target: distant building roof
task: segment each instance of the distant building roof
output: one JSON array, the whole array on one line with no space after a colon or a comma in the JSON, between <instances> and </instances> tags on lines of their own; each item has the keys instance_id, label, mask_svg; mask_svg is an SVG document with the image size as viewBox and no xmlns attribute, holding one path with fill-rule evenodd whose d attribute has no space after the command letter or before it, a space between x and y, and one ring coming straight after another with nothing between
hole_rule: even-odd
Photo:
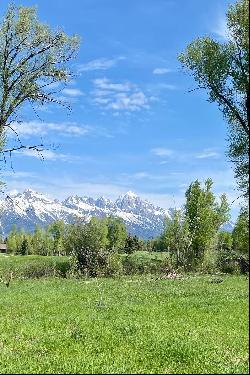
<instances>
[{"instance_id":1,"label":"distant building roof","mask_svg":"<svg viewBox=\"0 0 250 375\"><path fill-rule=\"evenodd\" d=\"M0 243L0 250L6 250L7 249L7 245L5 244Z\"/></svg>"}]
</instances>

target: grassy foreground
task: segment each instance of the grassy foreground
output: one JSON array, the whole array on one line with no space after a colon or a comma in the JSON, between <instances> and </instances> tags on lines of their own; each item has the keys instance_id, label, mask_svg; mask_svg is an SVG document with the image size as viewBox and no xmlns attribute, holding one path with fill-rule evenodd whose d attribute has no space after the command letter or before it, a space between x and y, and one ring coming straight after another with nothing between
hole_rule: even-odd
<instances>
[{"instance_id":1,"label":"grassy foreground","mask_svg":"<svg viewBox=\"0 0 250 375\"><path fill-rule=\"evenodd\" d=\"M245 277L235 276L225 276L222 283L211 283L211 276L195 277L177 280L155 280L154 277L147 276L134 278L78 280L54 278L52 279L14 280L9 288L0 283L0 373L174 373L248 373L248 282Z\"/></svg>"}]
</instances>

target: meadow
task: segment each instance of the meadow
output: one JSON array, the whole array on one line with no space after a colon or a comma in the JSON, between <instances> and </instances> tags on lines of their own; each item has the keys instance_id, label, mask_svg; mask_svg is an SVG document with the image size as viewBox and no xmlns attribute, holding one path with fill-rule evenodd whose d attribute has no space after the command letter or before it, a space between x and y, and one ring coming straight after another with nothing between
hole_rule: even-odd
<instances>
[{"instance_id":1,"label":"meadow","mask_svg":"<svg viewBox=\"0 0 250 375\"><path fill-rule=\"evenodd\" d=\"M0 282L0 372L4 374L11 373L165 373L171 374L190 373L196 374L207 373L248 373L248 279L244 276L217 275L197 276L188 275L180 279L162 279L153 274L112 278L74 279L54 276L31 279L13 279L8 287Z\"/></svg>"}]
</instances>

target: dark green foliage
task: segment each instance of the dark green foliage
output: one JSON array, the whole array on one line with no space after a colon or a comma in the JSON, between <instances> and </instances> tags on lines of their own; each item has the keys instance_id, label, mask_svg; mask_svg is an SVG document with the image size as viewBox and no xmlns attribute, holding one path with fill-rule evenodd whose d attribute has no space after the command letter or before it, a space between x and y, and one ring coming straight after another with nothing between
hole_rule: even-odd
<instances>
[{"instance_id":1,"label":"dark green foliage","mask_svg":"<svg viewBox=\"0 0 250 375\"><path fill-rule=\"evenodd\" d=\"M26 237L24 237L21 244L20 253L19 251L20 255L27 255L28 253L29 245L28 241Z\"/></svg>"},{"instance_id":2,"label":"dark green foliage","mask_svg":"<svg viewBox=\"0 0 250 375\"><path fill-rule=\"evenodd\" d=\"M143 274L145 273L158 274L167 272L170 269L172 269L173 260L171 256L168 252L154 252L138 251L131 254L121 254L124 274Z\"/></svg>"},{"instance_id":3,"label":"dark green foliage","mask_svg":"<svg viewBox=\"0 0 250 375\"><path fill-rule=\"evenodd\" d=\"M230 249L225 249L220 249L218 253L218 257L217 264L218 262L218 267L221 271L225 273L236 274L240 273L241 269L239 263L239 258L237 254L233 251Z\"/></svg>"},{"instance_id":4,"label":"dark green foliage","mask_svg":"<svg viewBox=\"0 0 250 375\"><path fill-rule=\"evenodd\" d=\"M129 234L130 235L127 235L124 248L124 253L128 254L132 254L134 252L138 251L142 251L144 248L144 242L137 237L138 236L133 236Z\"/></svg>"}]
</instances>

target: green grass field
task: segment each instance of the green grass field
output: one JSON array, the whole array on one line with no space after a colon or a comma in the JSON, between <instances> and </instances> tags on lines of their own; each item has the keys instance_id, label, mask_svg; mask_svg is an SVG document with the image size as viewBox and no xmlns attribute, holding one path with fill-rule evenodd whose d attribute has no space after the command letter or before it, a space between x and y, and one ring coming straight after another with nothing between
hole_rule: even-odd
<instances>
[{"instance_id":1,"label":"green grass field","mask_svg":"<svg viewBox=\"0 0 250 375\"><path fill-rule=\"evenodd\" d=\"M100 279L84 280L53 278L44 278L32 280L13 280L8 289L4 284L0 284L0 373L161 373L194 373L248 373L248 279L240 276L224 276L221 283L211 283L212 276L200 276L177 280L157 280L152 276L131 277L127 276L119 279Z\"/></svg>"}]
</instances>

